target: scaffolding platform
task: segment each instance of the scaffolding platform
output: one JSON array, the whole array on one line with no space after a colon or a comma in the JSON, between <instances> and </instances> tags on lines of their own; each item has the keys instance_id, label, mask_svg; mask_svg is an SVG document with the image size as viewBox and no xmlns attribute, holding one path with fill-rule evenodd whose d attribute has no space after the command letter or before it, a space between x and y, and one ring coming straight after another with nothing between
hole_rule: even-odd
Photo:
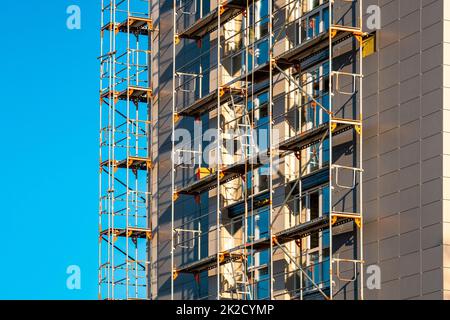
<instances>
[{"instance_id":1,"label":"scaffolding platform","mask_svg":"<svg viewBox=\"0 0 450 320\"><path fill-rule=\"evenodd\" d=\"M320 142L327 133L329 129L329 123L325 123L315 128L308 130L288 139L287 139L280 143L279 148L280 150L287 151L297 152L309 147L315 144ZM333 130L333 136L337 135L341 133L352 129L355 125L349 121L347 122L332 122L337 125Z\"/></svg>"},{"instance_id":2,"label":"scaffolding platform","mask_svg":"<svg viewBox=\"0 0 450 320\"><path fill-rule=\"evenodd\" d=\"M292 241L298 240L308 236L314 233L322 231L329 227L329 220L330 222L329 216L323 216L316 219L300 224L288 229L279 232L275 234L275 238L277 239L278 243L283 244Z\"/></svg>"},{"instance_id":3,"label":"scaffolding platform","mask_svg":"<svg viewBox=\"0 0 450 320\"><path fill-rule=\"evenodd\" d=\"M102 93L101 96L102 99L109 99L111 96L116 101L120 100L125 101L129 100L134 102L138 102L147 103L149 102L152 96L152 89L147 87L131 86L121 91L116 91L112 92L108 90Z\"/></svg>"},{"instance_id":4,"label":"scaffolding platform","mask_svg":"<svg viewBox=\"0 0 450 320\"><path fill-rule=\"evenodd\" d=\"M151 159L148 158L131 156L127 159L118 161L116 160L106 160L101 163L101 167L106 167L110 165L111 165L116 168L128 169L135 170L148 170L152 168L152 163Z\"/></svg>"},{"instance_id":5,"label":"scaffolding platform","mask_svg":"<svg viewBox=\"0 0 450 320\"><path fill-rule=\"evenodd\" d=\"M278 149L285 151L291 151L296 152L304 149L321 141L321 140L328 130L329 126L327 123L324 124L317 127L298 134L281 142Z\"/></svg>"},{"instance_id":6,"label":"scaffolding platform","mask_svg":"<svg viewBox=\"0 0 450 320\"><path fill-rule=\"evenodd\" d=\"M293 65L297 64L322 51L329 47L329 38L331 32L333 46L352 37L356 31L345 29L336 29L335 30L333 26L331 29L311 39L299 44L291 49L286 51L275 57L276 60L283 62L284 65Z\"/></svg>"},{"instance_id":7,"label":"scaffolding platform","mask_svg":"<svg viewBox=\"0 0 450 320\"><path fill-rule=\"evenodd\" d=\"M248 82L256 85L262 82L270 79L270 62L267 62L255 67L256 68L237 77L233 80L229 82L230 85L239 82ZM279 69L273 67L276 65L280 67L280 68L284 70L290 67L292 63L286 63L286 61L281 59L275 61L272 65L273 69L272 70L272 77L279 73Z\"/></svg>"},{"instance_id":8,"label":"scaffolding platform","mask_svg":"<svg viewBox=\"0 0 450 320\"><path fill-rule=\"evenodd\" d=\"M253 1L251 0L225 0L217 7L202 18L198 20L193 24L178 34L178 38L182 38L198 40L204 37L205 35L214 31L218 28L218 16L220 15L221 26L222 25L231 20L237 16L245 10L247 5L251 5Z\"/></svg>"},{"instance_id":9,"label":"scaffolding platform","mask_svg":"<svg viewBox=\"0 0 450 320\"><path fill-rule=\"evenodd\" d=\"M288 229L286 229L275 234L273 241L276 239L279 244L283 244L292 241L301 239L310 235L315 232L319 232L329 227L329 221L330 221L328 216L325 216L300 224ZM261 251L266 250L270 248L271 239L267 237L250 242L246 243L236 248L231 249L230 251L247 250L254 249L252 250Z\"/></svg>"},{"instance_id":10,"label":"scaffolding platform","mask_svg":"<svg viewBox=\"0 0 450 320\"><path fill-rule=\"evenodd\" d=\"M245 210L245 205L246 201L251 202L250 210L255 210L265 206L269 203L270 196L268 190L257 194L252 195L245 199L243 199L225 208L229 218L233 218L244 214Z\"/></svg>"},{"instance_id":11,"label":"scaffolding platform","mask_svg":"<svg viewBox=\"0 0 450 320\"><path fill-rule=\"evenodd\" d=\"M184 273L195 273L193 274L199 273L203 271L211 270L217 267L217 255L212 255L207 257L188 264L182 266L176 269L175 274ZM222 265L243 259L244 255L236 253L225 252L219 254L219 264Z\"/></svg>"},{"instance_id":12,"label":"scaffolding platform","mask_svg":"<svg viewBox=\"0 0 450 320\"><path fill-rule=\"evenodd\" d=\"M149 35L153 30L153 22L151 18L131 16L124 21L120 23L115 23L110 22L105 25L101 28L101 31L114 31L117 33L119 32L136 34L143 35Z\"/></svg>"},{"instance_id":13,"label":"scaffolding platform","mask_svg":"<svg viewBox=\"0 0 450 320\"><path fill-rule=\"evenodd\" d=\"M129 227L125 229L110 228L102 231L101 230L100 235L101 237L109 235L111 235L115 237L127 237L131 238L152 239L152 231L149 229L140 228L134 227Z\"/></svg>"},{"instance_id":14,"label":"scaffolding platform","mask_svg":"<svg viewBox=\"0 0 450 320\"><path fill-rule=\"evenodd\" d=\"M217 106L218 91L214 89L214 91L203 97L198 99L193 103L186 107L178 111L178 115L184 116L195 117L199 117L216 108ZM220 99L224 103L230 100L232 96L245 96L245 89L242 89L227 87L222 89Z\"/></svg>"},{"instance_id":15,"label":"scaffolding platform","mask_svg":"<svg viewBox=\"0 0 450 320\"><path fill-rule=\"evenodd\" d=\"M176 195L180 194L189 195L198 195L206 191L214 189L217 181L217 172L214 173L196 181L186 186L176 190L175 193ZM234 179L238 177L239 175L235 173L229 172L221 172L221 176L220 180L222 184L223 183Z\"/></svg>"},{"instance_id":16,"label":"scaffolding platform","mask_svg":"<svg viewBox=\"0 0 450 320\"><path fill-rule=\"evenodd\" d=\"M326 215L297 225L274 234L272 241L275 241L281 245L307 237L315 233L323 231L330 227L330 217ZM242 250L250 250L261 251L269 249L271 240L267 237L246 243L237 247L233 248L228 251L230 253ZM335 227L354 221L361 216L357 215L333 213L332 216L331 224Z\"/></svg>"},{"instance_id":17,"label":"scaffolding platform","mask_svg":"<svg viewBox=\"0 0 450 320\"><path fill-rule=\"evenodd\" d=\"M355 35L359 36L363 34L357 30L339 29L332 29L312 39L300 44L293 48L284 52L281 54L275 57L272 63L272 77L276 75L281 71L278 68L285 70L291 67L300 65L299 64L303 61L311 57L328 48L328 43L330 35L330 32L336 34L332 37L333 41L333 46ZM238 82L249 82L254 84L254 85L270 79L270 62L266 62L258 66L254 69L240 76L229 82L231 84Z\"/></svg>"},{"instance_id":18,"label":"scaffolding platform","mask_svg":"<svg viewBox=\"0 0 450 320\"><path fill-rule=\"evenodd\" d=\"M220 184L225 183L237 178L245 173L246 167L251 166L256 169L262 166L261 158L265 155L260 153L259 155L247 158L231 165L225 167L220 173ZM216 187L217 181L217 171L209 175L175 191L175 194L198 195L206 191L212 190Z\"/></svg>"},{"instance_id":19,"label":"scaffolding platform","mask_svg":"<svg viewBox=\"0 0 450 320\"><path fill-rule=\"evenodd\" d=\"M284 52L278 56L274 57L272 74L273 77L279 73L279 69L274 67L276 66L283 70L285 70L291 67L298 65L305 60L328 48L330 33L332 33L333 45L335 45L355 35L359 35L362 33L357 30L341 29L332 29L308 41L301 43L293 48ZM237 82L249 82L256 84L264 81L270 79L270 62L266 62L260 65L230 82L230 84Z\"/></svg>"}]
</instances>

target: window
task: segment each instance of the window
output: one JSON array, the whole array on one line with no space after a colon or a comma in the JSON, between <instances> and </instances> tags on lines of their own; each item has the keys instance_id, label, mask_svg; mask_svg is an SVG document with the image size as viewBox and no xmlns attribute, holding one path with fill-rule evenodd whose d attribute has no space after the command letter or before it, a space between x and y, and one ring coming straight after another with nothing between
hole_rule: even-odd
<instances>
[{"instance_id":1,"label":"window","mask_svg":"<svg viewBox=\"0 0 450 320\"><path fill-rule=\"evenodd\" d=\"M269 276L268 267L258 269L255 273L256 289L256 295L255 299L260 300L270 298L269 289Z\"/></svg>"},{"instance_id":2,"label":"window","mask_svg":"<svg viewBox=\"0 0 450 320\"><path fill-rule=\"evenodd\" d=\"M324 187L310 192L306 192L301 198L301 202L300 205L301 209L300 216L296 220L296 224L301 224L318 218L323 215L322 208L324 207L323 204L324 194L328 189ZM296 213L298 215L298 209ZM299 199L296 200L299 201Z\"/></svg>"},{"instance_id":3,"label":"window","mask_svg":"<svg viewBox=\"0 0 450 320\"><path fill-rule=\"evenodd\" d=\"M243 64L242 59L243 61L243 53L238 53L238 54L234 56L231 58L232 62L232 67L231 74L233 77L238 75L240 74L242 70Z\"/></svg>"},{"instance_id":4,"label":"window","mask_svg":"<svg viewBox=\"0 0 450 320\"><path fill-rule=\"evenodd\" d=\"M298 255L305 271L314 282L314 283L322 288L329 286L330 277L329 276L329 231L326 230L313 233L302 241L301 246L298 250ZM329 187L325 186L310 192L306 192L302 197L301 206L301 211L300 215L302 218L301 224L328 214L329 208ZM310 280L305 277L303 279L303 285L297 284L298 290L302 287L307 292L316 290L316 288Z\"/></svg>"},{"instance_id":5,"label":"window","mask_svg":"<svg viewBox=\"0 0 450 320\"><path fill-rule=\"evenodd\" d=\"M265 208L259 209L256 213L251 216L247 217L247 229L248 227L247 233L248 237L247 241L249 242L257 240L268 237L269 233L269 211L267 207Z\"/></svg>"},{"instance_id":6,"label":"window","mask_svg":"<svg viewBox=\"0 0 450 320\"><path fill-rule=\"evenodd\" d=\"M300 6L296 15L298 19L295 23L298 29L297 37L297 44L299 44L312 39L316 37L320 34L328 30L329 26L329 10L327 6L318 9L324 2L316 0L318 1L309 1L305 12Z\"/></svg>"},{"instance_id":7,"label":"window","mask_svg":"<svg viewBox=\"0 0 450 320\"><path fill-rule=\"evenodd\" d=\"M310 11L314 9L319 6L321 1L319 0L308 0L308 9L306 10Z\"/></svg>"},{"instance_id":8,"label":"window","mask_svg":"<svg viewBox=\"0 0 450 320\"><path fill-rule=\"evenodd\" d=\"M268 267L269 257L269 250L260 251L249 255L247 261L248 265L253 271L254 280L251 285L252 286L252 290L256 295L252 298L255 300L260 300L270 298L269 285L269 271Z\"/></svg>"},{"instance_id":9,"label":"window","mask_svg":"<svg viewBox=\"0 0 450 320\"><path fill-rule=\"evenodd\" d=\"M309 201L310 216L310 220L313 220L318 218L320 214L319 213L319 191L315 191L309 195L310 200Z\"/></svg>"},{"instance_id":10,"label":"window","mask_svg":"<svg viewBox=\"0 0 450 320\"><path fill-rule=\"evenodd\" d=\"M254 2L254 6L250 6L249 11L249 44L250 48L248 56L248 64L249 72L252 68L263 64L268 61L269 54L268 41L267 37L268 33L269 20L268 13L268 0L259 0Z\"/></svg>"},{"instance_id":11,"label":"window","mask_svg":"<svg viewBox=\"0 0 450 320\"><path fill-rule=\"evenodd\" d=\"M249 100L247 106L249 117L253 119L254 123L254 127L252 131L251 150L251 154L255 155L263 152L269 148L269 120L268 116L269 112L269 107L268 100L269 96L267 91L259 94L252 100L254 101ZM270 172L270 168L268 164L248 173L246 181L247 181L247 189L249 192L258 193L268 189L269 183L268 179Z\"/></svg>"},{"instance_id":12,"label":"window","mask_svg":"<svg viewBox=\"0 0 450 320\"><path fill-rule=\"evenodd\" d=\"M329 140L327 139L322 142L319 142L305 149L301 152L302 157L301 176L309 175L327 166L329 162Z\"/></svg>"},{"instance_id":13,"label":"window","mask_svg":"<svg viewBox=\"0 0 450 320\"><path fill-rule=\"evenodd\" d=\"M256 45L256 49L255 58L256 58L255 62L255 66L258 66L263 64L268 61L269 53L268 44L268 40L266 39L259 42Z\"/></svg>"},{"instance_id":14,"label":"window","mask_svg":"<svg viewBox=\"0 0 450 320\"><path fill-rule=\"evenodd\" d=\"M329 121L329 115L324 109L329 110L329 63L326 62L309 70L300 75L298 80L302 88L301 92L298 93L301 98L299 109L301 122L301 131L307 131Z\"/></svg>"}]
</instances>

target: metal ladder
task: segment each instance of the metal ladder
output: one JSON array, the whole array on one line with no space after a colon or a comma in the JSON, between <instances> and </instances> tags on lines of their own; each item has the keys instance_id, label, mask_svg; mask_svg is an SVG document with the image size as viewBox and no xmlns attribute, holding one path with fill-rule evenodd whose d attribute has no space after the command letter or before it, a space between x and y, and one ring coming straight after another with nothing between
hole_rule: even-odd
<instances>
[{"instance_id":1,"label":"metal ladder","mask_svg":"<svg viewBox=\"0 0 450 320\"><path fill-rule=\"evenodd\" d=\"M234 288L231 289L232 295L232 299L236 293L237 300L252 300L252 295L248 277L247 274L248 269L247 268L246 256L242 256L242 262L231 262L231 266L234 279ZM242 270L236 271L234 267L235 263L242 263Z\"/></svg>"},{"instance_id":2,"label":"metal ladder","mask_svg":"<svg viewBox=\"0 0 450 320\"><path fill-rule=\"evenodd\" d=\"M252 128L249 116L246 110L245 105L240 104L236 104L232 95L231 98L231 102L234 113L235 118L241 117L237 114L236 107L240 106L245 114L243 123L238 123L237 125L238 133L237 133L240 138L240 143L242 156L242 160L248 159L252 154L253 140Z\"/></svg>"}]
</instances>

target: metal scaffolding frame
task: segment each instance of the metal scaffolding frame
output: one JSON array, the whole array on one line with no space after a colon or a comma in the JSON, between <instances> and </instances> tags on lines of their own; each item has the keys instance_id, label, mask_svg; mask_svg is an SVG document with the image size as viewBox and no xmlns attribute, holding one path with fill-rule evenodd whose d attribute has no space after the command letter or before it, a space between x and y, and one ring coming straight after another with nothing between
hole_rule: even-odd
<instances>
[{"instance_id":1,"label":"metal scaffolding frame","mask_svg":"<svg viewBox=\"0 0 450 320\"><path fill-rule=\"evenodd\" d=\"M216 6L207 13L203 13L204 2L173 0L173 91L172 144L171 297L175 297L176 281L180 274L192 274L198 284L202 273L207 272L207 277L215 276L215 293L197 297L201 299L340 299L347 298L364 299L363 271L362 156L362 45L366 35L362 28L362 0L321 0L311 9L305 0L286 0L282 6L276 0L267 2L267 16L256 18L256 8L262 1L244 0L217 0ZM214 147L215 163L204 169L201 161L178 164L175 159L195 160L202 156L202 147L192 150L191 146L201 145L201 140L175 144L175 131L186 123L179 120L193 118L197 121L206 114L217 134ZM249 129L251 134L242 129L234 139L241 139L241 145L253 145L253 130L268 126L268 148L241 152L230 164L223 161L226 127L234 122L234 126ZM199 208L207 193L209 203L215 202L205 213L176 225L179 217L176 203L182 197L193 196ZM196 41L200 48L209 40L211 46L195 60L180 65L177 60L182 41ZM299 168L293 177L281 182L274 168L277 160L295 156ZM231 64L224 48L231 42L242 47L234 53L243 55L240 73L228 75L224 70ZM294 111L298 127L292 135L279 141L275 133L277 122L287 120ZM241 181L241 199L228 206L224 205L227 183ZM274 227L286 207L294 207L300 218L284 228ZM267 278L263 281L257 279L256 255L268 251ZM255 191L255 171L268 166L267 189ZM319 217L302 217L303 212L309 212L310 195L317 193L321 212ZM255 105L255 97L262 92L267 92L266 123L258 123L257 114L263 113L263 107ZM280 114L275 106L280 100L287 101L293 95L299 98L300 104ZM301 78L305 70L327 62L319 77L304 82ZM255 221L268 219L268 231L263 235L255 236ZM319 239L318 261L311 261L309 247L313 237ZM302 129L302 112L314 112L313 125ZM241 114L234 119L225 120L228 109L236 108L236 101L240 102ZM237 206L244 207L236 219L225 218L223 213ZM204 256L200 247L205 240L216 248ZM322 167L306 169L319 158L328 159ZM282 272L275 270L281 254L287 266ZM267 42L267 58L261 62L257 61ZM290 88L281 94L276 87L281 81ZM190 257L188 262L180 263L179 251ZM261 287L269 293L261 298L258 291ZM205 78L213 88L205 93ZM282 195L275 193L279 187L289 191ZM227 238L227 230L240 230ZM225 28L230 22L235 29L230 31ZM258 28L264 31L262 36L255 35ZM289 39L293 28L295 40ZM216 77L215 84L210 79L214 73ZM343 63L342 56L351 57ZM225 247L226 240L233 245Z\"/></svg>"},{"instance_id":2,"label":"metal scaffolding frame","mask_svg":"<svg viewBox=\"0 0 450 320\"><path fill-rule=\"evenodd\" d=\"M152 92L151 80L151 65L152 59L151 46L153 26L150 14L151 0L102 0L101 20L100 89L100 142L99 203L99 286L98 290L99 299L117 300L128 299L150 299L151 249L152 230L150 217L151 203L151 195L150 191L152 162L150 150L153 124L151 118Z\"/></svg>"}]
</instances>

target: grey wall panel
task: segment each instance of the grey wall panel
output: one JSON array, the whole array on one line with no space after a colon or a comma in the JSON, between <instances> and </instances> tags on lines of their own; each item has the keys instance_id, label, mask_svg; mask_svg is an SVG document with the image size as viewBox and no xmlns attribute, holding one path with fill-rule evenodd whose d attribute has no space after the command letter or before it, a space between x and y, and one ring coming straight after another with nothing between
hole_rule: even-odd
<instances>
[{"instance_id":1,"label":"grey wall panel","mask_svg":"<svg viewBox=\"0 0 450 320\"><path fill-rule=\"evenodd\" d=\"M382 30L377 31L377 54L366 59L364 69L367 76L364 81L364 111L365 115L364 162L365 176L364 180L365 254L368 265L375 264L381 267L382 277L382 290L366 290L366 299L413 299L442 297L443 284L442 277L442 218L442 197L443 145L442 108L443 56L442 52L443 26L443 6L445 1L403 0L388 1L364 1L365 5L376 4L381 7Z\"/></svg>"}]
</instances>

